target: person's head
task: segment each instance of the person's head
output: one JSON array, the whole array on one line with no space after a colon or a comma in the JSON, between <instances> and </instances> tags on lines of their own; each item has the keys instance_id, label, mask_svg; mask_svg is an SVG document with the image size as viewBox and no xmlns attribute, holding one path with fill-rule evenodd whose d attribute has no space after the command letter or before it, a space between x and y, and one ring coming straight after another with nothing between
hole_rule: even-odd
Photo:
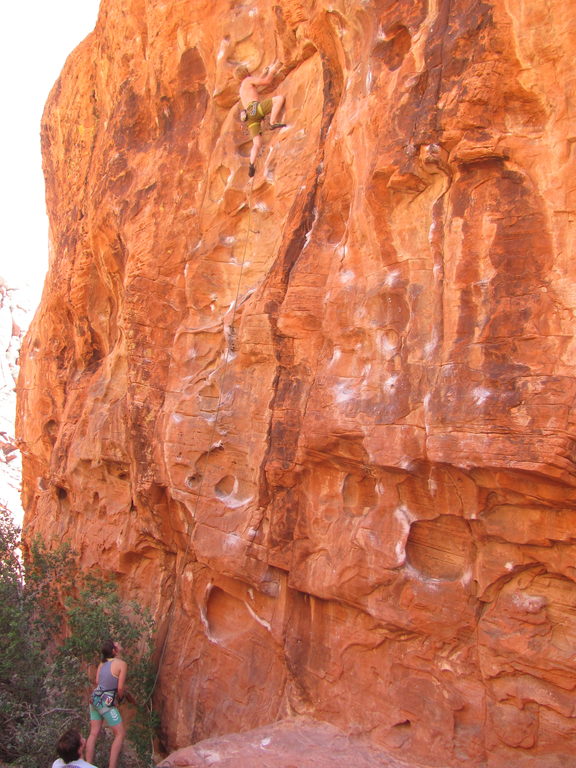
<instances>
[{"instance_id":1,"label":"person's head","mask_svg":"<svg viewBox=\"0 0 576 768\"><path fill-rule=\"evenodd\" d=\"M84 740L79 731L75 729L68 729L59 739L56 746L56 751L59 757L66 763L68 763L80 758L82 749L84 744Z\"/></svg>"},{"instance_id":2,"label":"person's head","mask_svg":"<svg viewBox=\"0 0 576 768\"><path fill-rule=\"evenodd\" d=\"M111 639L107 639L103 644L101 648L102 661L104 662L115 657L117 653L118 644Z\"/></svg>"},{"instance_id":3,"label":"person's head","mask_svg":"<svg viewBox=\"0 0 576 768\"><path fill-rule=\"evenodd\" d=\"M234 71L234 75L237 81L241 81L250 75L248 68L244 65L238 65Z\"/></svg>"}]
</instances>

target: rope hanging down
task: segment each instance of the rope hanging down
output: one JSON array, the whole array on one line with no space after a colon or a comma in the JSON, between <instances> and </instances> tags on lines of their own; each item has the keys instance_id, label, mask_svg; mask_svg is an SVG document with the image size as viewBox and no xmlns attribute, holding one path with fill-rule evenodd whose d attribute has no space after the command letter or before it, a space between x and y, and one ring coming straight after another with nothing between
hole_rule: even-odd
<instances>
[{"instance_id":1,"label":"rope hanging down","mask_svg":"<svg viewBox=\"0 0 576 768\"><path fill-rule=\"evenodd\" d=\"M230 355L235 339L235 321L242 278L251 229L253 179L251 177L248 198L248 214L247 227L240 267L240 271L233 306L232 317L230 327L230 339L227 346L223 369L220 380L224 382L230 360ZM164 658L175 608L178 589L190 549L192 536L188 531L187 544L182 561L182 569L176 576L171 606L169 611L167 627L162 645L156 673L152 687L146 703L148 703L154 693ZM208 452L213 448L223 396L222 387L220 387L213 425L209 443ZM201 473L192 518L194 523L204 482L204 473Z\"/></svg>"}]
</instances>

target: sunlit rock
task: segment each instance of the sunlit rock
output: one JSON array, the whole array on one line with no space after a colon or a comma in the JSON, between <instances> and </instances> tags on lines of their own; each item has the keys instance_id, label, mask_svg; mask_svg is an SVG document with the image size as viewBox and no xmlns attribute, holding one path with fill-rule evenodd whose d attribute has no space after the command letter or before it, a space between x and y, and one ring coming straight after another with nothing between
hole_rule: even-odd
<instances>
[{"instance_id":1,"label":"sunlit rock","mask_svg":"<svg viewBox=\"0 0 576 768\"><path fill-rule=\"evenodd\" d=\"M304 2L166 2L103 0L96 31L72 54L47 103L42 131L53 254L42 305L25 343L19 387L19 436L25 448L24 483L27 534L73 542L84 568L102 567L154 610L162 661L156 695L166 750L302 715L321 720L396 757L428 765L559 768L574 761L576 489L573 405L576 394L574 319L576 300L574 145L576 141L575 6L558 0ZM282 61L274 90L286 94L285 129L266 133L253 184L248 180L249 139L239 119L233 70L240 61L255 69Z\"/></svg>"}]
</instances>

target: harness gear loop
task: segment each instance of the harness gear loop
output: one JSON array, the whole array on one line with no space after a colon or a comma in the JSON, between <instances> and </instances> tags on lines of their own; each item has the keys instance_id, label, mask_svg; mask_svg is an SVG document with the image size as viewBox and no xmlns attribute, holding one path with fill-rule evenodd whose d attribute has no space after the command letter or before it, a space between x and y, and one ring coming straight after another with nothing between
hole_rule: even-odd
<instances>
[{"instance_id":1,"label":"harness gear loop","mask_svg":"<svg viewBox=\"0 0 576 768\"><path fill-rule=\"evenodd\" d=\"M260 108L260 101L253 101L247 106L246 111L248 118L263 118L264 114Z\"/></svg>"},{"instance_id":2,"label":"harness gear loop","mask_svg":"<svg viewBox=\"0 0 576 768\"><path fill-rule=\"evenodd\" d=\"M111 707L115 705L117 690L104 690L98 685L91 694L91 702L93 706L97 708L104 707Z\"/></svg>"}]
</instances>

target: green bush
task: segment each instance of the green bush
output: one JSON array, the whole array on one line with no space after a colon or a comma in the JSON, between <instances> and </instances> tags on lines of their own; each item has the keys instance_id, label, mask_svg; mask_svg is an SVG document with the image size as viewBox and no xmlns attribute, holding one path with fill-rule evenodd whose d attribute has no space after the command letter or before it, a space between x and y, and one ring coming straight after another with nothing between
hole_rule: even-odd
<instances>
[{"instance_id":1,"label":"green bush","mask_svg":"<svg viewBox=\"0 0 576 768\"><path fill-rule=\"evenodd\" d=\"M100 576L80 574L76 568L74 554L68 545L62 544L50 551L40 539L33 542L24 569L18 555L19 533L8 511L0 506L0 764L29 768L51 764L50 760L55 758L54 746L60 734L68 728L77 727L86 735L88 728L88 700L102 642L109 637L118 639L125 648L124 657L128 664L128 687L138 703L131 718L122 757L124 768L144 768L153 765L152 741L158 722L151 706L154 672L150 659L153 645L153 625L150 615L138 604L121 600L114 583ZM99 766L107 766L110 737L100 736L95 762Z\"/></svg>"}]
</instances>

